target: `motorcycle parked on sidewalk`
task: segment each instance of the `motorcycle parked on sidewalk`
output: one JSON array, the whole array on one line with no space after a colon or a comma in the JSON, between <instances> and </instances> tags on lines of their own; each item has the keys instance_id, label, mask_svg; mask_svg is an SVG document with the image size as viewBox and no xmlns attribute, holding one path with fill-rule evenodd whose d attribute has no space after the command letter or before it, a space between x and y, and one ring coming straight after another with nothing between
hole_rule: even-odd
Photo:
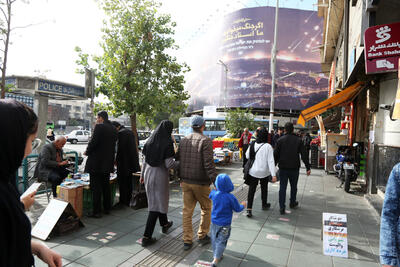
<instances>
[{"instance_id":1,"label":"motorcycle parked on sidewalk","mask_svg":"<svg viewBox=\"0 0 400 267\"><path fill-rule=\"evenodd\" d=\"M354 152L354 148L358 146L358 143L353 143L353 147L349 146L340 146L335 143L338 147L338 151L336 157L337 162L334 166L334 170L336 171L338 178L342 181L339 187L342 187L344 184L344 190L349 193L351 183L356 181L359 174L359 170L358 165L355 161Z\"/></svg>"}]
</instances>

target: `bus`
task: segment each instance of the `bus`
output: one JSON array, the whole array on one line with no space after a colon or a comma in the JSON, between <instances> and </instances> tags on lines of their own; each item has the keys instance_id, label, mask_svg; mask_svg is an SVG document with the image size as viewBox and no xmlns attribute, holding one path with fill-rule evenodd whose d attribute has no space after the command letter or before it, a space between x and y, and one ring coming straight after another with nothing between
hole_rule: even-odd
<instances>
[{"instance_id":1,"label":"bus","mask_svg":"<svg viewBox=\"0 0 400 267\"><path fill-rule=\"evenodd\" d=\"M204 134L212 139L219 137L225 136L227 134L225 122L225 117L220 117L216 118L205 118L205 127ZM179 133L185 136L192 133L191 122L191 118L189 117L179 118ZM258 127L263 126L269 129L269 119L265 119L255 118L254 120L257 126ZM279 120L273 120L273 126L274 130L277 130L279 122Z\"/></svg>"}]
</instances>

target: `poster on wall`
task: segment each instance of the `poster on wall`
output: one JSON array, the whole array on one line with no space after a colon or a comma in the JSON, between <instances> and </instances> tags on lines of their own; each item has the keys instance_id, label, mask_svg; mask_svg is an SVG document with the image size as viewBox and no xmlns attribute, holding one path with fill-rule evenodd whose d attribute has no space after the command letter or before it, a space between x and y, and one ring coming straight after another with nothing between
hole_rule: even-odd
<instances>
[{"instance_id":1,"label":"poster on wall","mask_svg":"<svg viewBox=\"0 0 400 267\"><path fill-rule=\"evenodd\" d=\"M190 110L200 110L205 105L225 106L225 100L228 107L269 108L271 97L271 49L274 39L275 7L257 7L241 9L229 14L223 19L218 41L204 45L204 51L197 51L208 55L208 50L218 54L217 58L212 57L205 59L201 66L214 66L214 73L219 73L219 80L216 85L212 71L204 72L198 71L195 67L191 69L195 78L188 82L187 89L191 95ZM277 45L277 50L275 102L275 109L284 110L302 110L318 103L327 98L328 92L328 77L321 73L320 57L318 48L321 44L323 32L323 22L316 12L289 8L280 8ZM219 59L228 67L227 74L222 65L218 65ZM225 98L225 85L227 89Z\"/></svg>"}]
</instances>

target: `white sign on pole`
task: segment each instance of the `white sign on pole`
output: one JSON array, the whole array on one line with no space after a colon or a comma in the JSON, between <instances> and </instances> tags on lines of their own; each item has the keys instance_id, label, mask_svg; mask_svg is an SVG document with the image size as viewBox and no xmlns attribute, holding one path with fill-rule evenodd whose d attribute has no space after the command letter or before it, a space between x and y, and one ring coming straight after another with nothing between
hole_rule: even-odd
<instances>
[{"instance_id":1,"label":"white sign on pole","mask_svg":"<svg viewBox=\"0 0 400 267\"><path fill-rule=\"evenodd\" d=\"M203 117L206 118L217 118L218 116L217 111L217 107L215 106L204 106L203 109Z\"/></svg>"},{"instance_id":2,"label":"white sign on pole","mask_svg":"<svg viewBox=\"0 0 400 267\"><path fill-rule=\"evenodd\" d=\"M347 228L347 215L345 214L323 213L323 251L324 255L341 257L348 258L348 251Z\"/></svg>"},{"instance_id":3,"label":"white sign on pole","mask_svg":"<svg viewBox=\"0 0 400 267\"><path fill-rule=\"evenodd\" d=\"M31 235L37 238L42 240L46 240L69 203L67 202L55 199L52 199L45 210L40 217L38 221L32 230Z\"/></svg>"}]
</instances>

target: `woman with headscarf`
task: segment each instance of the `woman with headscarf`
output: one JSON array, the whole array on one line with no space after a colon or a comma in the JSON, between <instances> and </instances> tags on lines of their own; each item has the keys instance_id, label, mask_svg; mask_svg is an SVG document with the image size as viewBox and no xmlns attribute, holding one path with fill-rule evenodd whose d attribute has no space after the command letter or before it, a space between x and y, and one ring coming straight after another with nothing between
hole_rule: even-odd
<instances>
[{"instance_id":1,"label":"woman with headscarf","mask_svg":"<svg viewBox=\"0 0 400 267\"><path fill-rule=\"evenodd\" d=\"M143 151L145 158L142 168L142 175L141 182L144 182L147 196L149 213L144 234L142 240L142 246L147 246L153 244L156 240L152 235L158 218L164 234L167 233L168 229L172 226L173 222L168 220L167 216L169 201L169 174L168 170L172 168L176 169L179 163L174 160L175 153L172 138L173 122L165 120L160 123L144 146Z\"/></svg>"},{"instance_id":2,"label":"woman with headscarf","mask_svg":"<svg viewBox=\"0 0 400 267\"><path fill-rule=\"evenodd\" d=\"M268 133L267 128L263 127L257 131L257 136L256 141L252 143L246 153L246 159L254 159L254 162L252 166L249 171L250 181L248 193L247 213L247 217L252 218L252 208L254 197L258 183L260 183L261 189L262 210L266 210L270 208L270 203L267 202L268 194L268 184L269 176L272 176L271 182L276 182L276 176L275 165L272 146L268 142Z\"/></svg>"},{"instance_id":3,"label":"woman with headscarf","mask_svg":"<svg viewBox=\"0 0 400 267\"><path fill-rule=\"evenodd\" d=\"M23 158L30 154L32 150L32 143L36 137L38 126L37 116L30 108L20 103L13 100L0 100L0 124L3 128L0 132L0 249L0 266L34 266L34 259L32 254L36 255L50 266L62 266L61 256L48 248L43 244L39 242L31 240L31 224L24 212L24 205L20 200L20 195L15 184L15 174L22 162Z\"/></svg>"}]
</instances>

